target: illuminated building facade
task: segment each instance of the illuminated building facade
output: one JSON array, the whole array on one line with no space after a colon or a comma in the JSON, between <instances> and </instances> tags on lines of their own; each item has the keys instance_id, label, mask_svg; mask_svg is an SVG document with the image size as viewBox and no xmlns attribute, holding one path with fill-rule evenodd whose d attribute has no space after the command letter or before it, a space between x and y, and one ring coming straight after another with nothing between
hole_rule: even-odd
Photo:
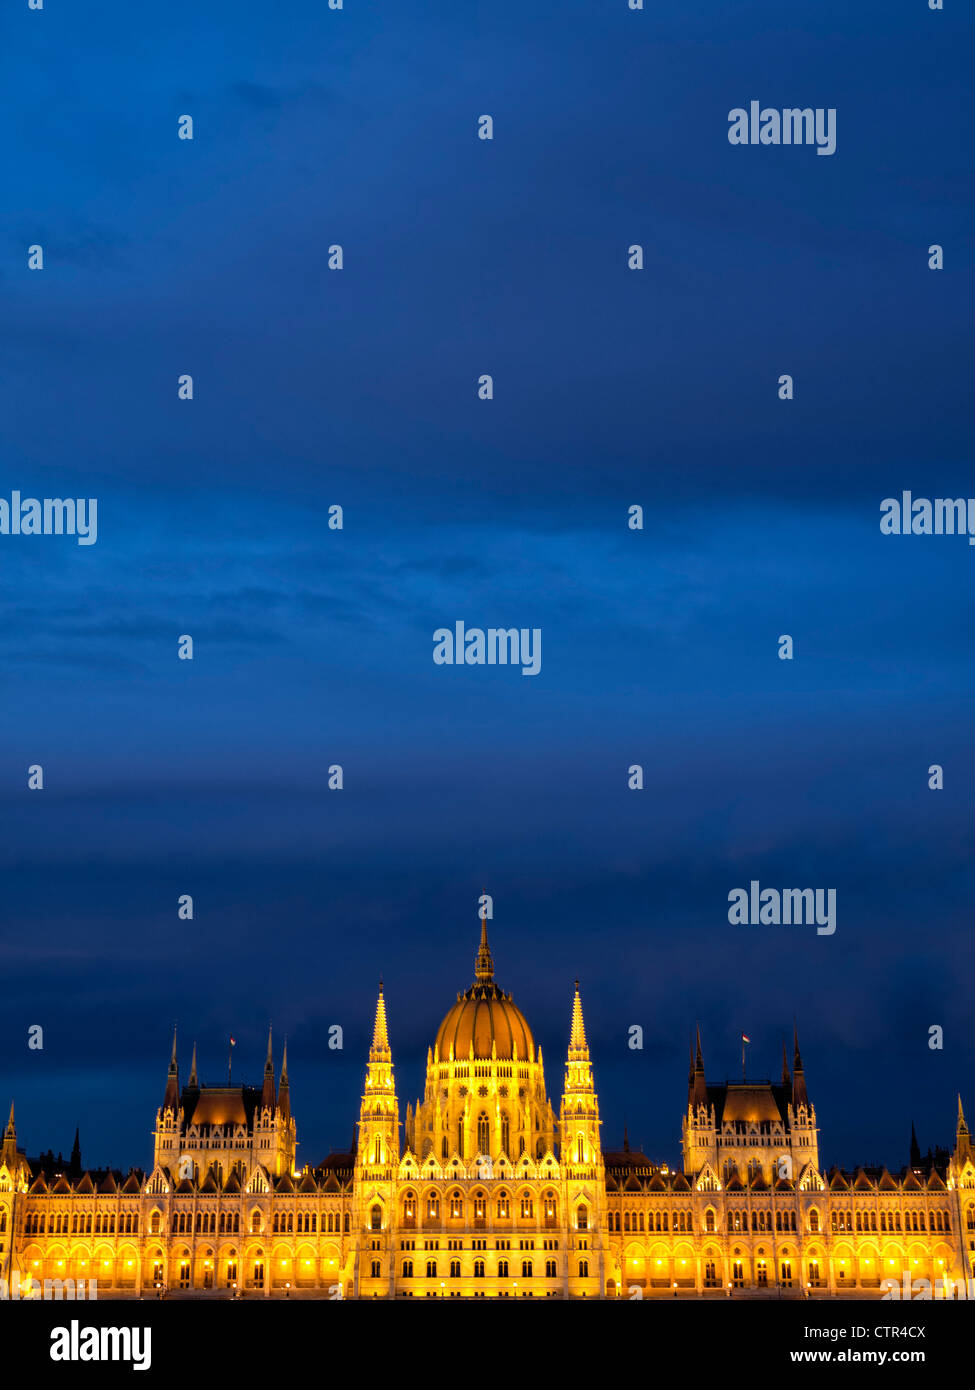
<instances>
[{"instance_id":1,"label":"illuminated building facade","mask_svg":"<svg viewBox=\"0 0 975 1390\"><path fill-rule=\"evenodd\" d=\"M913 1144L910 1165L896 1176L885 1170L820 1170L816 1111L809 1098L797 1038L791 1070L784 1055L781 1082L707 1083L700 1039L691 1060L679 1172L629 1149L603 1151L597 1096L577 984L559 1110L547 1096L542 1054L522 1013L496 982L484 923L473 982L449 1010L428 1053L424 1096L400 1118L384 996L380 989L354 1150L298 1170L286 1053L276 1083L270 1037L262 1087L200 1085L194 1051L188 1082L180 1089L175 1039L162 1106L157 1111L152 1172L82 1174L77 1152L63 1171L28 1160L18 1148L13 1107L0 1150L0 1274L11 1284L97 1280L98 1297L154 1296L155 1291L254 1297L302 1295L322 1298L772 1296L880 1294L885 1279L938 1281L975 1279L975 1153L959 1099L954 1149L924 1161Z\"/></svg>"}]
</instances>

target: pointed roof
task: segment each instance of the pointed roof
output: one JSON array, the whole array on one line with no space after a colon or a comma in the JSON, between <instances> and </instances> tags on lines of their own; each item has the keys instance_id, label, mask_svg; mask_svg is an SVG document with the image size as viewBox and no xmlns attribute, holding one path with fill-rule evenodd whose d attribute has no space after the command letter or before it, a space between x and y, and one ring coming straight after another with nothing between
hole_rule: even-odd
<instances>
[{"instance_id":1,"label":"pointed roof","mask_svg":"<svg viewBox=\"0 0 975 1390\"><path fill-rule=\"evenodd\" d=\"M370 1061L384 1061L389 1059L391 1052L388 1036L388 1029L382 979L379 986L372 1045L370 1051Z\"/></svg>"},{"instance_id":2,"label":"pointed roof","mask_svg":"<svg viewBox=\"0 0 975 1390\"><path fill-rule=\"evenodd\" d=\"M788 1063L785 1039L783 1037L782 1046L782 1084L788 1087L791 1083L791 1078Z\"/></svg>"},{"instance_id":3,"label":"pointed roof","mask_svg":"<svg viewBox=\"0 0 975 1390\"><path fill-rule=\"evenodd\" d=\"M696 1051L689 1089L688 1103L695 1108L708 1105L708 1095L703 1058L700 1027L698 1023L696 1031Z\"/></svg>"},{"instance_id":4,"label":"pointed roof","mask_svg":"<svg viewBox=\"0 0 975 1390\"><path fill-rule=\"evenodd\" d=\"M578 978L575 982L575 991L573 1004L569 1046L570 1050L574 1050L588 1053Z\"/></svg>"},{"instance_id":5,"label":"pointed roof","mask_svg":"<svg viewBox=\"0 0 975 1390\"><path fill-rule=\"evenodd\" d=\"M278 1107L279 1113L283 1119L290 1119L290 1091L287 1068L287 1040L285 1040L283 1054L283 1061L280 1079L278 1097Z\"/></svg>"},{"instance_id":6,"label":"pointed roof","mask_svg":"<svg viewBox=\"0 0 975 1390\"><path fill-rule=\"evenodd\" d=\"M199 1086L197 1071L197 1055L196 1042L194 1041L192 1053L191 1067L188 1085L191 1089Z\"/></svg>"},{"instance_id":7,"label":"pointed roof","mask_svg":"<svg viewBox=\"0 0 975 1390\"><path fill-rule=\"evenodd\" d=\"M174 1030L172 1048L162 1109L169 1109L176 1111L178 1107L179 1097L178 1067L177 1056L177 1030L174 1024Z\"/></svg>"},{"instance_id":8,"label":"pointed roof","mask_svg":"<svg viewBox=\"0 0 975 1390\"><path fill-rule=\"evenodd\" d=\"M485 914L482 919L480 943L475 962L475 976L479 984L492 984L494 975L494 965L488 942L487 929L487 918Z\"/></svg>"},{"instance_id":9,"label":"pointed roof","mask_svg":"<svg viewBox=\"0 0 975 1390\"><path fill-rule=\"evenodd\" d=\"M269 1024L267 1053L261 1098L261 1108L274 1111L276 1107L276 1101L272 1046L272 1030Z\"/></svg>"},{"instance_id":10,"label":"pointed roof","mask_svg":"<svg viewBox=\"0 0 975 1390\"><path fill-rule=\"evenodd\" d=\"M802 1105L809 1107L809 1103L798 1040L797 1025L794 1029L794 1064L793 1089L792 1100L793 1108L797 1110Z\"/></svg>"}]
</instances>

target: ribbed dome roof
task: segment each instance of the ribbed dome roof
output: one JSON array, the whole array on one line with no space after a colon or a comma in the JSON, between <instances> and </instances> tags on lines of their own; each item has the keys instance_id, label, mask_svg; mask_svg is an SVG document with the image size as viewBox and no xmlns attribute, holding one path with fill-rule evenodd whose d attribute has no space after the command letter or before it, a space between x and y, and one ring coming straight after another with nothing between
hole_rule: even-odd
<instances>
[{"instance_id":1,"label":"ribbed dome roof","mask_svg":"<svg viewBox=\"0 0 975 1390\"><path fill-rule=\"evenodd\" d=\"M534 1040L527 1021L512 999L495 984L493 978L493 963L487 941L486 922L482 921L481 943L476 962L476 981L457 1001L444 1018L437 1035L436 1046L441 1059L449 1058L452 1047L454 1057L460 1060L468 1058L473 1044L473 1056L478 1059L490 1059L495 1045L497 1058L512 1060L516 1047L519 1059L534 1058Z\"/></svg>"}]
</instances>

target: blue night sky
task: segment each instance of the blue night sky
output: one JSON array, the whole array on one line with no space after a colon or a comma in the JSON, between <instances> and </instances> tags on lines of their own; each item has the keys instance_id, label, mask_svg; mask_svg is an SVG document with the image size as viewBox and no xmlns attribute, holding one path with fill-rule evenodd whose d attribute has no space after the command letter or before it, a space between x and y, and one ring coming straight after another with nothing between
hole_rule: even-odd
<instances>
[{"instance_id":1,"label":"blue night sky","mask_svg":"<svg viewBox=\"0 0 975 1390\"><path fill-rule=\"evenodd\" d=\"M0 259L2 494L98 497L98 541L0 536L2 650L0 1096L15 1095L21 1145L67 1151L80 1124L85 1163L146 1166L176 1018L185 1076L194 1037L203 1081L224 1080L230 1032L239 1079L259 1080L268 1020L287 1038L300 1161L316 1162L353 1136L379 976L384 978L401 1110L421 1092L426 1051L447 1008L472 979L478 892L494 894L494 960L545 1051L549 1094L560 1095L574 977L581 985L608 1148L628 1135L658 1161L678 1161L689 1032L700 1019L709 1080L736 1075L740 1032L751 1035L750 1074L776 1076L795 1014L825 1163L905 1163L912 1119L923 1147L952 1140L956 1090L973 1108L973 552L960 537L882 537L878 504L888 495L975 496L971 463L972 156L966 111L974 21L961 5L811 3L547 4L293 2L48 4L41 14L10 4L0 20L6 140ZM432 664L432 631L455 622L542 628L542 673ZM835 106L838 151L730 146L727 113L754 98L769 106ZM729 926L728 892L749 883L836 888L838 928ZM176 920L179 894L194 895L195 921ZM494 142L475 139L481 113L495 117ZM194 375L193 403L176 399L179 374ZM645 790L627 790L629 764L644 764ZM796 660L776 658L780 633L794 635ZM626 529L630 504L646 507L644 531ZM776 398L782 372L795 376L796 400ZM945 246L945 271L926 268L932 242ZM626 269L632 242L645 246L645 270ZM495 400L475 398L482 372L494 375ZM945 766L944 791L927 789L929 764ZM195 660L176 660L181 633L194 636ZM182 113L195 118L193 143L175 138ZM26 269L31 243L44 245L44 271ZM44 792L25 786L32 763L44 765ZM345 530L327 529L330 504L344 506ZM325 787L334 762L346 770L343 792ZM332 1023L345 1028L345 1051L327 1049ZM327 270L327 246L338 242L346 268ZM44 1051L27 1049L30 1025L44 1026Z\"/></svg>"}]
</instances>

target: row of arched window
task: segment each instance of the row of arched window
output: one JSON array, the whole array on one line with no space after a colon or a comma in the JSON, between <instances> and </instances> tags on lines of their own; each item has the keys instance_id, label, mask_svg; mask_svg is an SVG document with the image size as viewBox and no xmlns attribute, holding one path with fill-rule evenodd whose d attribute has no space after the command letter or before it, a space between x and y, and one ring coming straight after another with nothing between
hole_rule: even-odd
<instances>
[{"instance_id":1,"label":"row of arched window","mask_svg":"<svg viewBox=\"0 0 975 1390\"><path fill-rule=\"evenodd\" d=\"M510 1268L511 1262L505 1258L498 1258L496 1277L501 1278L511 1277ZM425 1266L425 1278L434 1279L438 1277L438 1262L434 1259L428 1259ZM534 1277L534 1261L527 1259L521 1262L521 1277L526 1279ZM482 1259L474 1261L473 1278L486 1278L486 1262ZM557 1263L554 1259L545 1261L544 1278L557 1278ZM414 1261L406 1258L402 1265L402 1278L414 1278ZM461 1278L461 1261L451 1260L447 1278ZM580 1260L578 1266L579 1277L588 1277L588 1260ZM379 1274L378 1263L372 1267L374 1278Z\"/></svg>"},{"instance_id":2,"label":"row of arched window","mask_svg":"<svg viewBox=\"0 0 975 1390\"><path fill-rule=\"evenodd\" d=\"M401 1223L404 1228L415 1228L418 1221L439 1222L441 1218L441 1198L438 1192L430 1191L421 1200L415 1191L408 1190L401 1199ZM447 1194L442 1207L448 1220L465 1220L467 1206L475 1222L487 1220L489 1199L485 1191L477 1191L468 1199L458 1188ZM555 1190L546 1190L541 1195L538 1207L538 1216L545 1225L556 1225L558 1221L558 1204ZM521 1220L536 1220L536 1197L531 1191L524 1191L519 1195L515 1207ZM499 1220L510 1220L512 1212L512 1199L507 1190L503 1189L494 1197L494 1215ZM371 1210L371 1229L381 1229L383 1222L382 1206L376 1203ZM581 1205L579 1211L585 1213L587 1221L587 1209Z\"/></svg>"},{"instance_id":3,"label":"row of arched window","mask_svg":"<svg viewBox=\"0 0 975 1390\"><path fill-rule=\"evenodd\" d=\"M35 1211L26 1213L24 1230L26 1234L50 1235L69 1234L94 1234L98 1235L139 1234L139 1216L138 1212L74 1213L70 1215L66 1212L43 1212ZM6 1212L1 1217L0 1231L6 1230Z\"/></svg>"}]
</instances>

